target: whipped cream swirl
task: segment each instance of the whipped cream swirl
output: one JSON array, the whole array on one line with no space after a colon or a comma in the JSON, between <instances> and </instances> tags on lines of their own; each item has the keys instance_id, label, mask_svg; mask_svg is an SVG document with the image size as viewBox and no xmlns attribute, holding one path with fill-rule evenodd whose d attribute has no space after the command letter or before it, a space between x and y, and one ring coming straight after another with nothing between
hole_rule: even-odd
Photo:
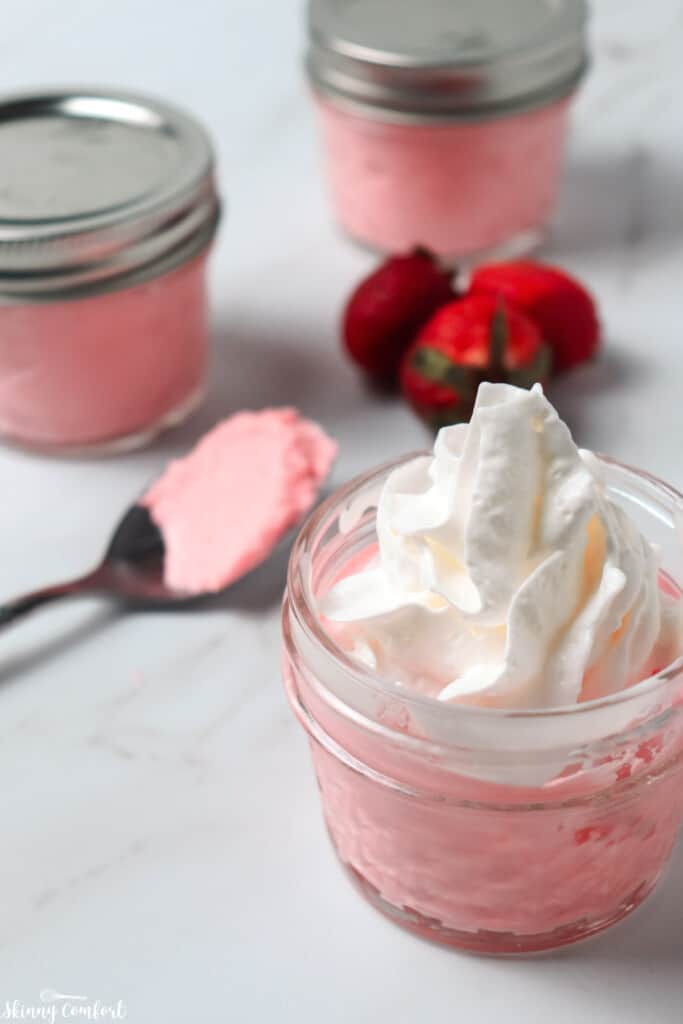
<instances>
[{"instance_id":1,"label":"whipped cream swirl","mask_svg":"<svg viewBox=\"0 0 683 1024\"><path fill-rule=\"evenodd\" d=\"M398 683L442 700L511 707L555 707L606 695L638 681L672 655L673 605L659 587L657 553L624 512L605 495L600 463L590 452L579 450L538 384L531 392L502 384L481 384L471 423L441 429L432 456L419 457L394 471L386 481L377 510L378 554L362 572L340 580L324 598L321 611L330 621L349 626L334 627L359 659Z\"/></svg>"}]
</instances>

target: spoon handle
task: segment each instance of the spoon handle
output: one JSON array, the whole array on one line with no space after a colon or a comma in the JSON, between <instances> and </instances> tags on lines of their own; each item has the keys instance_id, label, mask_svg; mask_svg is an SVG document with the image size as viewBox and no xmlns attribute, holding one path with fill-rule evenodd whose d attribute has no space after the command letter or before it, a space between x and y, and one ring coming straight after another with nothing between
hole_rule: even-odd
<instances>
[{"instance_id":1,"label":"spoon handle","mask_svg":"<svg viewBox=\"0 0 683 1024\"><path fill-rule=\"evenodd\" d=\"M71 596L92 590L96 574L91 573L78 579L61 584L53 585L16 598L4 604L0 604L0 628L9 625L39 607L64 597Z\"/></svg>"}]
</instances>

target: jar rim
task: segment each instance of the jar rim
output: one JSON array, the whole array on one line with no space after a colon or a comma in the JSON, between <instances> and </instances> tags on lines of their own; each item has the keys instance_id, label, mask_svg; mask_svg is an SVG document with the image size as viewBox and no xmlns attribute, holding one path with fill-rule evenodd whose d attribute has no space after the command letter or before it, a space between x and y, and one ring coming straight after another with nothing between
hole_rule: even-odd
<instances>
[{"instance_id":1,"label":"jar rim","mask_svg":"<svg viewBox=\"0 0 683 1024\"><path fill-rule=\"evenodd\" d=\"M339 665L358 684L373 691L378 697L399 698L408 708L434 710L435 699L402 688L399 692L394 684L380 673L354 660L321 625L315 610L315 598L303 568L308 548L312 544L330 512L350 499L354 493L413 459L427 455L428 451L420 450L406 454L356 476L336 490L307 517L295 541L289 560L285 599L297 624L309 642ZM677 678L683 667L683 652L655 674L617 692L582 702L547 708L506 708L448 703L440 703L440 714L453 722L464 719L493 721L506 719L525 720L565 719L571 716L589 717L591 713L637 701L640 697L651 698ZM612 469L637 479L673 504L683 518L683 493L653 474L596 451L595 458Z\"/></svg>"},{"instance_id":2,"label":"jar rim","mask_svg":"<svg viewBox=\"0 0 683 1024\"><path fill-rule=\"evenodd\" d=\"M574 91L589 65L587 38L588 9L585 0L560 0L554 5L542 4L544 17L524 4L514 7L506 0L468 13L438 1L431 11L417 13L408 1L398 10L391 0L376 0L372 8L362 4L341 4L333 0L308 0L308 46L305 62L308 77L316 90L340 103L350 104L368 115L421 121L495 117L520 112L546 104Z\"/></svg>"},{"instance_id":3,"label":"jar rim","mask_svg":"<svg viewBox=\"0 0 683 1024\"><path fill-rule=\"evenodd\" d=\"M318 102L333 107L343 113L376 122L414 127L450 126L454 125L487 122L510 117L520 117L562 104L572 99L589 66L587 60L584 65L568 77L557 83L553 88L534 92L522 98L507 102L499 102L470 109L457 109L443 108L430 111L405 109L368 102L333 88L315 76L314 72L307 68L309 86Z\"/></svg>"},{"instance_id":4,"label":"jar rim","mask_svg":"<svg viewBox=\"0 0 683 1024\"><path fill-rule=\"evenodd\" d=\"M6 153L12 158L2 180L5 187L0 205L0 301L32 303L74 298L125 288L189 260L209 245L219 222L220 206L215 179L213 146L203 126L191 115L169 103L145 94L97 86L64 86L0 95L0 121ZM39 175L31 188L23 186L25 177L32 183L34 174Z\"/></svg>"}]
</instances>

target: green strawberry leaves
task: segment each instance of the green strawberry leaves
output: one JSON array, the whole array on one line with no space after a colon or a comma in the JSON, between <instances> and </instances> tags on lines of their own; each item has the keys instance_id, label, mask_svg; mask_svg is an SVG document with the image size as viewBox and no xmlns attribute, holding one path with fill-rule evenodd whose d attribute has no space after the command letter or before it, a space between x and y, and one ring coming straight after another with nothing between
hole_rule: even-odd
<instances>
[{"instance_id":1,"label":"green strawberry leaves","mask_svg":"<svg viewBox=\"0 0 683 1024\"><path fill-rule=\"evenodd\" d=\"M455 363L439 350L430 346L422 346L416 350L411 359L412 366L425 380L440 386L454 389L461 395L474 395L481 375L477 372L473 372L473 368Z\"/></svg>"},{"instance_id":2,"label":"green strawberry leaves","mask_svg":"<svg viewBox=\"0 0 683 1024\"><path fill-rule=\"evenodd\" d=\"M483 381L502 382L529 389L538 381L545 381L550 375L551 351L546 345L541 345L529 363L519 366L509 366L516 356L516 345L510 335L512 328L510 315L501 301L495 309L489 323L486 365L482 366L460 363L439 348L428 344L419 344L409 357L411 368L426 382L454 393L451 401L448 394L434 395L432 400L422 395L420 403L429 407L421 409L421 415L436 431L444 426L469 420L479 386Z\"/></svg>"},{"instance_id":3,"label":"green strawberry leaves","mask_svg":"<svg viewBox=\"0 0 683 1024\"><path fill-rule=\"evenodd\" d=\"M524 366L508 371L507 378L509 383L519 387L530 389L536 382L543 382L549 379L552 366L552 354L550 348L544 343L538 350L532 361Z\"/></svg>"},{"instance_id":4,"label":"green strawberry leaves","mask_svg":"<svg viewBox=\"0 0 683 1024\"><path fill-rule=\"evenodd\" d=\"M491 321L489 340L489 364L490 368L485 379L497 382L505 381L506 377L505 358L508 342L509 333L508 320L503 304L499 304Z\"/></svg>"}]
</instances>

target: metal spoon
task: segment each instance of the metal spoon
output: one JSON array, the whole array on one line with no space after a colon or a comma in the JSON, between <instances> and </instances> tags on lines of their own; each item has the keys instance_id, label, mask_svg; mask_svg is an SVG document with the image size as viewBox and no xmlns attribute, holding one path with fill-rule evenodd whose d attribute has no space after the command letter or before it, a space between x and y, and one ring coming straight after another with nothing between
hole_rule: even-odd
<instances>
[{"instance_id":1,"label":"metal spoon","mask_svg":"<svg viewBox=\"0 0 683 1024\"><path fill-rule=\"evenodd\" d=\"M166 549L162 533L151 517L147 507L136 504L130 507L114 531L101 563L90 572L74 580L40 589L0 605L0 628L9 625L39 607L65 597L84 595L106 596L116 598L130 607L136 608L191 605L212 596L214 591L192 593L171 588L164 582ZM261 562L247 569L246 576L274 556L292 542L302 522L309 513L310 507L277 540ZM319 500L327 494L326 479L320 481ZM239 582L236 576L228 585Z\"/></svg>"},{"instance_id":2,"label":"metal spoon","mask_svg":"<svg viewBox=\"0 0 683 1024\"><path fill-rule=\"evenodd\" d=\"M164 560L167 552L161 532L144 505L132 505L117 527L101 562L98 566L78 579L38 590L0 605L0 627L8 625L42 605L63 597L72 597L82 593L117 597L133 607L186 603L208 595L202 594L190 594L170 588L164 582Z\"/></svg>"},{"instance_id":3,"label":"metal spoon","mask_svg":"<svg viewBox=\"0 0 683 1024\"><path fill-rule=\"evenodd\" d=\"M164 582L165 546L161 532L152 520L146 507L136 504L130 508L115 530L101 564L89 573L73 581L47 587L0 605L0 626L9 624L44 604L69 596L87 594L116 596L134 605L188 601L189 594L169 588Z\"/></svg>"},{"instance_id":4,"label":"metal spoon","mask_svg":"<svg viewBox=\"0 0 683 1024\"><path fill-rule=\"evenodd\" d=\"M153 520L147 507L137 503L130 507L115 529L101 563L90 572L76 579L37 590L0 605L0 628L9 625L37 608L62 598L87 594L117 598L123 603L134 608L191 605L212 595L213 591L196 593L174 589L165 583L165 566L166 550L162 532ZM261 565L292 541L301 523L312 509L308 508L277 540L262 560ZM327 493L327 476L318 481L318 501ZM245 571L246 576L259 566L255 564ZM238 578L233 578L228 585L238 582Z\"/></svg>"}]
</instances>

